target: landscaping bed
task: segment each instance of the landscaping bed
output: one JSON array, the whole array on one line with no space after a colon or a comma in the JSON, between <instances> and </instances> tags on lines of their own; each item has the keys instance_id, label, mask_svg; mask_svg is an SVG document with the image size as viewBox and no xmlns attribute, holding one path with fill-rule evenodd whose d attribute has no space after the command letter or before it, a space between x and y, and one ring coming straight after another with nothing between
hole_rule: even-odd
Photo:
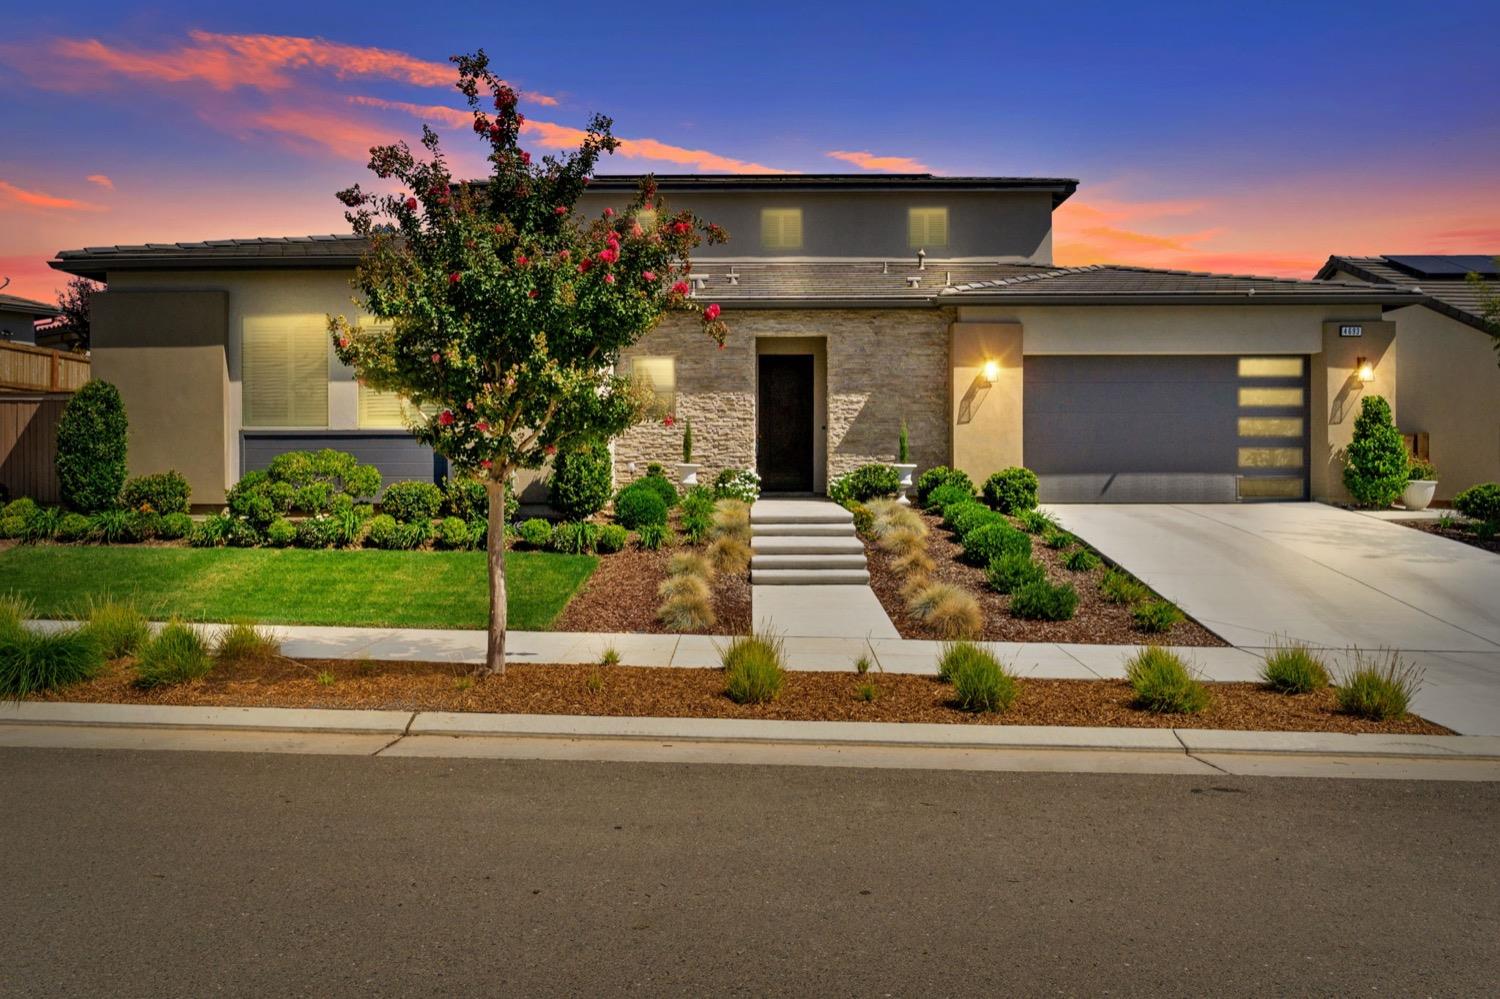
<instances>
[{"instance_id":1,"label":"landscaping bed","mask_svg":"<svg viewBox=\"0 0 1500 999\"><path fill-rule=\"evenodd\" d=\"M113 661L94 679L32 697L39 700L103 703L308 708L345 708L619 716L1133 727L1404 734L1450 734L1448 729L1412 715L1379 723L1339 712L1330 688L1290 697L1251 683L1209 683L1209 705L1197 714L1158 714L1132 706L1133 690L1124 680L1022 680L1015 701L1002 713L975 713L953 706L953 687L934 677L856 672L789 672L777 699L765 704L738 704L725 695L725 671L718 669L512 663L504 676L475 681L468 676L472 665L437 662L375 662L364 660L276 660L251 664L224 663L202 680L151 689L137 688L128 660ZM860 687L873 684L875 699L864 700Z\"/></svg>"},{"instance_id":2,"label":"landscaping bed","mask_svg":"<svg viewBox=\"0 0 1500 999\"><path fill-rule=\"evenodd\" d=\"M658 614L660 599L657 591L668 575L667 566L674 552L666 549L653 551L632 548L601 559L599 566L572 600L553 626L553 630L575 632L675 633L664 625ZM718 634L745 634L751 629L750 585L747 573L720 572L715 574L710 581L712 607L716 623L713 629Z\"/></svg>"},{"instance_id":3,"label":"landscaping bed","mask_svg":"<svg viewBox=\"0 0 1500 999\"><path fill-rule=\"evenodd\" d=\"M1440 520L1403 520L1395 522L1407 527L1469 545L1493 553L1500 554L1500 533L1485 533L1475 530L1475 525L1459 521L1446 521Z\"/></svg>"}]
</instances>

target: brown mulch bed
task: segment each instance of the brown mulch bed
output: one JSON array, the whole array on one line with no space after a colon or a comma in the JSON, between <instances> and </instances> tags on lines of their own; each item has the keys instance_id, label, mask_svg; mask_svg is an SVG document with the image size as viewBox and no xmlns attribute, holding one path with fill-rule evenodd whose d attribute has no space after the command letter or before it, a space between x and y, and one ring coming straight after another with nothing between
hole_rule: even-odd
<instances>
[{"instance_id":1,"label":"brown mulch bed","mask_svg":"<svg viewBox=\"0 0 1500 999\"><path fill-rule=\"evenodd\" d=\"M128 660L117 661L92 681L43 695L37 699L82 702L221 706L425 710L581 715L954 723L973 724L1165 727L1362 733L1449 734L1449 730L1415 716L1378 724L1337 712L1331 689L1295 697L1278 694L1249 683L1210 683L1211 705L1198 715L1158 715L1131 707L1131 690L1123 680L1021 680L1018 700L1005 713L976 715L950 707L951 688L934 677L873 673L862 678L853 672L791 672L777 701L763 706L738 705L724 695L724 674L716 669L513 663L504 676L473 681L466 674L472 667L460 664L278 659L266 664L223 665L206 679L181 686L144 691L132 686L133 671ZM856 689L867 681L879 690L873 703L860 699Z\"/></svg>"},{"instance_id":2,"label":"brown mulch bed","mask_svg":"<svg viewBox=\"0 0 1500 999\"><path fill-rule=\"evenodd\" d=\"M681 549L646 551L631 546L620 552L600 557L597 569L569 602L550 630L572 632L670 633L655 616L661 602L656 590L666 576L666 565L673 552ZM713 634L746 634L751 628L750 585L747 573L731 574L715 573L712 583L714 610L717 621L712 630Z\"/></svg>"},{"instance_id":3,"label":"brown mulch bed","mask_svg":"<svg viewBox=\"0 0 1500 999\"><path fill-rule=\"evenodd\" d=\"M1229 644L1190 617L1165 634L1149 635L1135 629L1130 606L1105 602L1097 587L1107 565L1085 572L1069 571L1061 562L1066 553L1045 546L1040 536L1033 536L1033 556L1045 567L1051 583L1072 583L1080 599L1074 618L1066 621L1039 621L1016 618L1009 614L1010 595L997 593L988 586L985 571L959 561L962 549L951 533L943 527L940 516L920 514L929 527L928 552L936 564L933 580L958 585L970 591L978 600L984 620L983 639L995 641L1138 645L1151 641L1178 646L1224 646ZM934 629L908 615L900 590L903 580L891 567L891 559L878 545L865 541L872 587L903 638L932 639L941 637Z\"/></svg>"},{"instance_id":4,"label":"brown mulch bed","mask_svg":"<svg viewBox=\"0 0 1500 999\"><path fill-rule=\"evenodd\" d=\"M1444 527L1437 521L1419 521L1405 520L1396 522L1408 527L1469 545L1493 553L1500 554L1500 535L1484 538L1463 527L1455 525Z\"/></svg>"}]
</instances>

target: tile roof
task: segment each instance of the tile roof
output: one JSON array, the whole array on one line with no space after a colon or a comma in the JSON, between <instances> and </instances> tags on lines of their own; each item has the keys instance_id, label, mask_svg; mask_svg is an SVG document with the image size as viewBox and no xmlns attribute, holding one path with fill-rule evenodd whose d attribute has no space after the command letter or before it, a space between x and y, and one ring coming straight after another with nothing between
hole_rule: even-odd
<instances>
[{"instance_id":1,"label":"tile roof","mask_svg":"<svg viewBox=\"0 0 1500 999\"><path fill-rule=\"evenodd\" d=\"M660 190L667 192L771 190L879 190L1052 191L1054 208L1075 192L1080 182L1075 178L1045 177L947 176L924 173L885 174L878 173L830 174L655 174L654 178ZM592 177L590 190L635 191L644 175L635 174L611 174Z\"/></svg>"},{"instance_id":2,"label":"tile roof","mask_svg":"<svg viewBox=\"0 0 1500 999\"><path fill-rule=\"evenodd\" d=\"M1264 296L1319 300L1390 295L1394 289L1378 289L1359 282L1310 280L1247 275L1235 275L1108 264L1051 268L1031 273L960 284L942 293L951 296L1013 299L1036 299L1075 298L1081 301L1194 297L1244 297Z\"/></svg>"},{"instance_id":3,"label":"tile roof","mask_svg":"<svg viewBox=\"0 0 1500 999\"><path fill-rule=\"evenodd\" d=\"M1418 277L1392 264L1387 256L1347 256L1333 255L1318 272L1318 279L1342 271L1364 281L1406 289L1420 293L1428 299L1424 304L1438 312L1482 330L1486 329L1481 312L1481 293L1466 280L1459 278Z\"/></svg>"},{"instance_id":4,"label":"tile roof","mask_svg":"<svg viewBox=\"0 0 1500 999\"><path fill-rule=\"evenodd\" d=\"M38 316L55 316L60 315L60 310L57 306L17 296L0 293L0 310L30 314Z\"/></svg>"}]
</instances>

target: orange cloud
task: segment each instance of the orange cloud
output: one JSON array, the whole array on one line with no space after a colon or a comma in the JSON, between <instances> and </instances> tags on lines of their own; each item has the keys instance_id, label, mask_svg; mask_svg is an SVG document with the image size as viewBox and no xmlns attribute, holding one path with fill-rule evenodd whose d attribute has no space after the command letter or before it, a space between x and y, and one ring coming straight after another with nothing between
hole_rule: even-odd
<instances>
[{"instance_id":1,"label":"orange cloud","mask_svg":"<svg viewBox=\"0 0 1500 999\"><path fill-rule=\"evenodd\" d=\"M81 211L104 211L106 207L77 199L56 196L37 191L28 190L0 179L0 200L7 200L25 207L41 209L51 209Z\"/></svg>"},{"instance_id":2,"label":"orange cloud","mask_svg":"<svg viewBox=\"0 0 1500 999\"><path fill-rule=\"evenodd\" d=\"M846 162L864 170L898 173L931 173L930 167L910 157L892 156L878 156L866 151L831 151L824 154L828 157Z\"/></svg>"},{"instance_id":3,"label":"orange cloud","mask_svg":"<svg viewBox=\"0 0 1500 999\"><path fill-rule=\"evenodd\" d=\"M114 184L111 178L106 175L100 174L91 174L86 177L87 181L98 185L108 190L114 190Z\"/></svg>"}]
</instances>

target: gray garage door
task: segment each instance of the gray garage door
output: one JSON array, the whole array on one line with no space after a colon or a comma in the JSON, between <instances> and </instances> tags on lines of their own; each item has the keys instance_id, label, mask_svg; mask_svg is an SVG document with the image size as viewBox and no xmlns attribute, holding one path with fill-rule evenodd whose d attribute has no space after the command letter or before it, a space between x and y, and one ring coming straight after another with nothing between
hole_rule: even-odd
<instances>
[{"instance_id":1,"label":"gray garage door","mask_svg":"<svg viewBox=\"0 0 1500 999\"><path fill-rule=\"evenodd\" d=\"M1231 502L1254 499L1303 499L1306 495L1307 363L1300 357L1169 356L1027 356L1024 365L1024 462L1039 475L1043 502Z\"/></svg>"}]
</instances>

